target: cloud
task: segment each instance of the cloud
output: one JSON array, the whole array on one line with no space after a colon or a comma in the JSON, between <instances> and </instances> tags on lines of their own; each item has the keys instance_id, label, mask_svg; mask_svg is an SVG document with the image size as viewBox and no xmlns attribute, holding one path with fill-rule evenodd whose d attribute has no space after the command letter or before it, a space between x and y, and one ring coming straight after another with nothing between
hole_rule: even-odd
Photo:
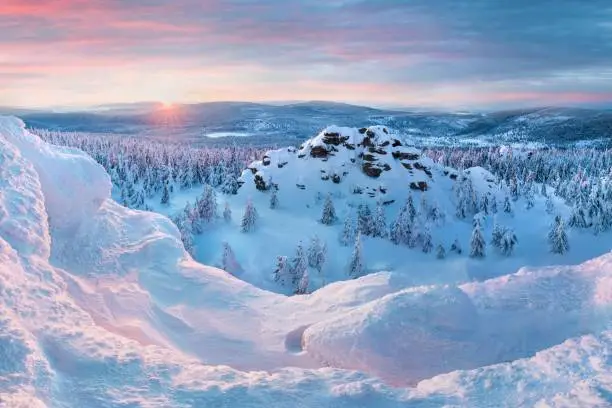
<instances>
[{"instance_id":1,"label":"cloud","mask_svg":"<svg viewBox=\"0 0 612 408\"><path fill-rule=\"evenodd\" d=\"M468 2L449 0L329 0L324 2L316 0L29 0L3 0L0 4L0 54L14 66L10 71L0 63L0 74L16 93L21 83L16 65L23 65L24 85L31 86L32 74L51 93L45 97L52 99L54 90L70 80L65 74L78 72L74 81L84 84L99 83L98 72L104 67L109 83L122 84L120 79L140 70L143 78L160 78L155 72L166 72L168 77L186 75L195 80L213 77L216 71L232 72L233 76L224 76L223 90L238 86L230 92L243 100L259 88L247 80L272 87L299 82L334 84L335 95L353 97L358 91L387 93L390 101L405 98L409 105L411 95L429 92L433 87L463 89L463 103L483 99L470 94L470 89L499 89L518 95L527 95L540 83L539 93L565 92L580 102L584 93L612 90L608 67L612 66L612 14L608 0L513 0L472 0ZM124 88L104 95L121 100L143 97L150 93L134 88L131 95L123 95ZM180 91L167 89L175 99L186 98L194 92ZM497 94L480 91L482 96L494 98ZM72 98L65 92L61 92L62 98ZM440 92L440 105L445 94Z\"/></svg>"}]
</instances>

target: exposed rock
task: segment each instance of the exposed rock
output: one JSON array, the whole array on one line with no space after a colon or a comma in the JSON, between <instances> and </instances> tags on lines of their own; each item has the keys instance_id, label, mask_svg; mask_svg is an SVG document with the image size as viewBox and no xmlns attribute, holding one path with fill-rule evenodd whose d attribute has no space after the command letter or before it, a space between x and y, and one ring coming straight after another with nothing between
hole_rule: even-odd
<instances>
[{"instance_id":1,"label":"exposed rock","mask_svg":"<svg viewBox=\"0 0 612 408\"><path fill-rule=\"evenodd\" d=\"M401 163L406 169L411 170L413 169L412 165L409 163L401 162Z\"/></svg>"},{"instance_id":2,"label":"exposed rock","mask_svg":"<svg viewBox=\"0 0 612 408\"><path fill-rule=\"evenodd\" d=\"M388 200L386 201L382 201L382 205L386 206L391 204L395 202L395 200Z\"/></svg>"},{"instance_id":3,"label":"exposed rock","mask_svg":"<svg viewBox=\"0 0 612 408\"><path fill-rule=\"evenodd\" d=\"M369 147L368 151L371 153L373 153L385 155L388 153L383 149L379 147Z\"/></svg>"},{"instance_id":4,"label":"exposed rock","mask_svg":"<svg viewBox=\"0 0 612 408\"><path fill-rule=\"evenodd\" d=\"M256 174L258 171L258 169L251 167L247 168L253 173L251 174Z\"/></svg>"},{"instance_id":5,"label":"exposed rock","mask_svg":"<svg viewBox=\"0 0 612 408\"><path fill-rule=\"evenodd\" d=\"M289 163L287 162L281 162L283 163L279 163L277 164L278 168L282 168L287 164Z\"/></svg>"},{"instance_id":6,"label":"exposed rock","mask_svg":"<svg viewBox=\"0 0 612 408\"><path fill-rule=\"evenodd\" d=\"M341 180L340 176L336 174L332 175L332 180L334 183L339 184Z\"/></svg>"},{"instance_id":7,"label":"exposed rock","mask_svg":"<svg viewBox=\"0 0 612 408\"><path fill-rule=\"evenodd\" d=\"M323 158L327 157L329 153L324 147L320 146L314 146L310 151L310 153L311 157L316 158Z\"/></svg>"},{"instance_id":8,"label":"exposed rock","mask_svg":"<svg viewBox=\"0 0 612 408\"><path fill-rule=\"evenodd\" d=\"M364 153L363 158L364 161L373 162L377 161L378 159L371 154L365 154Z\"/></svg>"},{"instance_id":9,"label":"exposed rock","mask_svg":"<svg viewBox=\"0 0 612 408\"><path fill-rule=\"evenodd\" d=\"M388 130L385 128L383 128L383 132L386 134L388 134Z\"/></svg>"},{"instance_id":10,"label":"exposed rock","mask_svg":"<svg viewBox=\"0 0 612 408\"><path fill-rule=\"evenodd\" d=\"M389 171L391 170L391 166L390 165L385 163L383 167L384 172L385 171Z\"/></svg>"},{"instance_id":11,"label":"exposed rock","mask_svg":"<svg viewBox=\"0 0 612 408\"><path fill-rule=\"evenodd\" d=\"M398 151L394 151L393 150L392 155L394 159L407 160L418 160L420 157L420 155L413 153L404 152Z\"/></svg>"},{"instance_id":12,"label":"exposed rock","mask_svg":"<svg viewBox=\"0 0 612 408\"><path fill-rule=\"evenodd\" d=\"M419 181L418 183L412 182L410 184L410 188L413 190L427 191L428 187L427 183L423 181Z\"/></svg>"},{"instance_id":13,"label":"exposed rock","mask_svg":"<svg viewBox=\"0 0 612 408\"><path fill-rule=\"evenodd\" d=\"M306 188L307 187L303 184L300 184L296 183L297 188L302 189L300 190L305 190Z\"/></svg>"},{"instance_id":14,"label":"exposed rock","mask_svg":"<svg viewBox=\"0 0 612 408\"><path fill-rule=\"evenodd\" d=\"M378 167L376 167L371 163L367 162L363 164L362 169L364 173L370 177L376 178L379 177L383 170Z\"/></svg>"},{"instance_id":15,"label":"exposed rock","mask_svg":"<svg viewBox=\"0 0 612 408\"><path fill-rule=\"evenodd\" d=\"M327 175L323 175L322 177L321 175L321 180L327 181L327 179L328 181L330 177Z\"/></svg>"},{"instance_id":16,"label":"exposed rock","mask_svg":"<svg viewBox=\"0 0 612 408\"><path fill-rule=\"evenodd\" d=\"M366 135L370 138L374 138L375 136L375 132L371 130L367 130L366 133Z\"/></svg>"},{"instance_id":17,"label":"exposed rock","mask_svg":"<svg viewBox=\"0 0 612 408\"><path fill-rule=\"evenodd\" d=\"M329 132L331 133L324 133L323 142L326 144L331 145L338 146L347 141L350 138L347 136L342 136L338 133L334 132Z\"/></svg>"},{"instance_id":18,"label":"exposed rock","mask_svg":"<svg viewBox=\"0 0 612 408\"><path fill-rule=\"evenodd\" d=\"M392 145L392 147L395 147L402 146L401 140L400 142L398 139L394 139Z\"/></svg>"},{"instance_id":19,"label":"exposed rock","mask_svg":"<svg viewBox=\"0 0 612 408\"><path fill-rule=\"evenodd\" d=\"M256 174L254 178L255 187L260 191L265 191L269 189L269 187L261 175L257 174Z\"/></svg>"},{"instance_id":20,"label":"exposed rock","mask_svg":"<svg viewBox=\"0 0 612 408\"><path fill-rule=\"evenodd\" d=\"M426 173L430 178L432 177L432 173L431 172L427 167L423 165L419 162L415 162L414 165L415 169L420 170Z\"/></svg>"},{"instance_id":21,"label":"exposed rock","mask_svg":"<svg viewBox=\"0 0 612 408\"><path fill-rule=\"evenodd\" d=\"M271 162L270 157L266 156L264 156L262 160L262 164L265 166L269 166Z\"/></svg>"},{"instance_id":22,"label":"exposed rock","mask_svg":"<svg viewBox=\"0 0 612 408\"><path fill-rule=\"evenodd\" d=\"M360 128L359 131L360 134L365 134L368 129L364 127L365 128Z\"/></svg>"}]
</instances>

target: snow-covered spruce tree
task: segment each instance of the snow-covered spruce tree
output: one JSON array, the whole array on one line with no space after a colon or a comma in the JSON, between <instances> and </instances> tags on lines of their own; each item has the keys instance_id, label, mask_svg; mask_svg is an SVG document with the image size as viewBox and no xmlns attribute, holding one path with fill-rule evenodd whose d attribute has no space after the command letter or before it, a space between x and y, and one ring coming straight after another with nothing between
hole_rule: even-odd
<instances>
[{"instance_id":1,"label":"snow-covered spruce tree","mask_svg":"<svg viewBox=\"0 0 612 408\"><path fill-rule=\"evenodd\" d=\"M356 232L355 229L355 223L351 213L349 212L346 217L344 221L342 230L339 236L339 241L342 246L348 246L349 244L354 242Z\"/></svg>"},{"instance_id":2,"label":"snow-covered spruce tree","mask_svg":"<svg viewBox=\"0 0 612 408\"><path fill-rule=\"evenodd\" d=\"M229 273L233 275L239 272L239 267L233 251L228 242L223 242L222 246L223 246L222 262L221 265L222 269Z\"/></svg>"},{"instance_id":3,"label":"snow-covered spruce tree","mask_svg":"<svg viewBox=\"0 0 612 408\"><path fill-rule=\"evenodd\" d=\"M372 224L372 217L370 208L368 204L363 204L359 204L357 218L358 216L358 222L357 227L359 232L363 235L367 236L371 234Z\"/></svg>"},{"instance_id":4,"label":"snow-covered spruce tree","mask_svg":"<svg viewBox=\"0 0 612 408\"><path fill-rule=\"evenodd\" d=\"M382 204L378 203L375 211L374 218L372 225L371 234L374 237L387 238L387 229L385 211Z\"/></svg>"},{"instance_id":5,"label":"snow-covered spruce tree","mask_svg":"<svg viewBox=\"0 0 612 408\"><path fill-rule=\"evenodd\" d=\"M526 190L525 195L526 205L526 209L529 210L535 206L535 196L532 189L530 188Z\"/></svg>"},{"instance_id":6,"label":"snow-covered spruce tree","mask_svg":"<svg viewBox=\"0 0 612 408\"><path fill-rule=\"evenodd\" d=\"M163 205L168 205L170 200L170 194L168 189L168 185L169 184L165 183L163 189L163 191L160 203Z\"/></svg>"},{"instance_id":7,"label":"snow-covered spruce tree","mask_svg":"<svg viewBox=\"0 0 612 408\"><path fill-rule=\"evenodd\" d=\"M486 251L486 242L484 238L480 224L476 223L473 229L470 242L470 257L475 258L484 258Z\"/></svg>"},{"instance_id":8,"label":"snow-covered spruce tree","mask_svg":"<svg viewBox=\"0 0 612 408\"><path fill-rule=\"evenodd\" d=\"M504 203L504 212L508 214L513 214L513 211L512 204L509 197L507 196L505 196Z\"/></svg>"},{"instance_id":9,"label":"snow-covered spruce tree","mask_svg":"<svg viewBox=\"0 0 612 408\"><path fill-rule=\"evenodd\" d=\"M545 203L546 212L549 214L553 214L555 210L555 206L551 196L548 196Z\"/></svg>"},{"instance_id":10,"label":"snow-covered spruce tree","mask_svg":"<svg viewBox=\"0 0 612 408\"><path fill-rule=\"evenodd\" d=\"M501 248L501 242L504 235L506 231L505 230L498 222L496 217L495 216L493 226L491 242L492 246L499 249Z\"/></svg>"},{"instance_id":11,"label":"snow-covered spruce tree","mask_svg":"<svg viewBox=\"0 0 612 408\"><path fill-rule=\"evenodd\" d=\"M309 274L308 269L306 269L303 274L296 287L295 292L296 295L301 295L306 294L308 293L309 281Z\"/></svg>"},{"instance_id":12,"label":"snow-covered spruce tree","mask_svg":"<svg viewBox=\"0 0 612 408\"><path fill-rule=\"evenodd\" d=\"M258 216L257 211L253 204L252 200L249 199L247 202L241 224L241 231L245 233L254 231Z\"/></svg>"},{"instance_id":13,"label":"snow-covered spruce tree","mask_svg":"<svg viewBox=\"0 0 612 408\"><path fill-rule=\"evenodd\" d=\"M283 286L288 286L291 282L291 269L288 260L286 256L277 256L276 268L273 277L275 282L277 282Z\"/></svg>"},{"instance_id":14,"label":"snow-covered spruce tree","mask_svg":"<svg viewBox=\"0 0 612 408\"><path fill-rule=\"evenodd\" d=\"M269 202L270 209L275 209L277 208L279 203L278 201L277 190L276 188L272 188L270 199L270 204Z\"/></svg>"},{"instance_id":15,"label":"snow-covered spruce tree","mask_svg":"<svg viewBox=\"0 0 612 408\"><path fill-rule=\"evenodd\" d=\"M439 243L436 249L436 258L439 259L445 259L446 255L446 251L443 245Z\"/></svg>"},{"instance_id":16,"label":"snow-covered spruce tree","mask_svg":"<svg viewBox=\"0 0 612 408\"><path fill-rule=\"evenodd\" d=\"M549 241L550 251L553 253L562 254L566 253L569 249L569 245L567 233L566 234L564 223L560 216L556 216L551 230L548 235Z\"/></svg>"},{"instance_id":17,"label":"snow-covered spruce tree","mask_svg":"<svg viewBox=\"0 0 612 408\"><path fill-rule=\"evenodd\" d=\"M193 233L192 229L191 224L186 218L184 213L181 214L171 219L177 227L180 233L182 243L185 249L189 254L193 256L194 252Z\"/></svg>"},{"instance_id":18,"label":"snow-covered spruce tree","mask_svg":"<svg viewBox=\"0 0 612 408\"><path fill-rule=\"evenodd\" d=\"M332 199L329 193L326 198L324 203L321 217L320 222L325 225L332 225L336 220L336 215L335 210Z\"/></svg>"},{"instance_id":19,"label":"snow-covered spruce tree","mask_svg":"<svg viewBox=\"0 0 612 408\"><path fill-rule=\"evenodd\" d=\"M480 202L479 211L485 213L483 214L488 215L490 211L490 207L489 198L488 194L484 194L481 199Z\"/></svg>"},{"instance_id":20,"label":"snow-covered spruce tree","mask_svg":"<svg viewBox=\"0 0 612 408\"><path fill-rule=\"evenodd\" d=\"M318 272L322 272L321 271L326 259L326 255L327 249L325 244L321 242L321 241L316 234L311 240L308 250L308 263L310 267L315 268Z\"/></svg>"},{"instance_id":21,"label":"snow-covered spruce tree","mask_svg":"<svg viewBox=\"0 0 612 408\"><path fill-rule=\"evenodd\" d=\"M433 245L431 233L429 227L425 226L421 235L422 236L421 241L422 251L425 253L430 253L433 249Z\"/></svg>"},{"instance_id":22,"label":"snow-covered spruce tree","mask_svg":"<svg viewBox=\"0 0 612 408\"><path fill-rule=\"evenodd\" d=\"M414 203L412 194L408 194L407 200L404 207L409 217L410 224L414 223L414 221L416 217L417 212Z\"/></svg>"},{"instance_id":23,"label":"snow-covered spruce tree","mask_svg":"<svg viewBox=\"0 0 612 408\"><path fill-rule=\"evenodd\" d=\"M462 254L462 248L458 239L455 239L455 240L451 246L450 251L455 253L459 255Z\"/></svg>"},{"instance_id":24,"label":"snow-covered spruce tree","mask_svg":"<svg viewBox=\"0 0 612 408\"><path fill-rule=\"evenodd\" d=\"M390 230L390 238L393 243L397 245L404 245L408 246L412 239L412 229L409 214L406 209L402 209L399 213L396 219L392 224Z\"/></svg>"},{"instance_id":25,"label":"snow-covered spruce tree","mask_svg":"<svg viewBox=\"0 0 612 408\"><path fill-rule=\"evenodd\" d=\"M587 223L585 214L583 209L581 208L574 207L573 209L568 223L570 227L581 228L588 228L588 223Z\"/></svg>"},{"instance_id":26,"label":"snow-covered spruce tree","mask_svg":"<svg viewBox=\"0 0 612 408\"><path fill-rule=\"evenodd\" d=\"M294 258L292 259L291 274L291 283L295 293L298 289L299 285L305 273L307 273L308 265L307 258L303 247L302 242L299 242L296 248L296 252Z\"/></svg>"},{"instance_id":27,"label":"snow-covered spruce tree","mask_svg":"<svg viewBox=\"0 0 612 408\"><path fill-rule=\"evenodd\" d=\"M214 190L210 185L206 185L202 194L199 199L197 203L198 212L201 220L207 223L209 223L213 221L217 215L217 209L216 194Z\"/></svg>"},{"instance_id":28,"label":"snow-covered spruce tree","mask_svg":"<svg viewBox=\"0 0 612 408\"><path fill-rule=\"evenodd\" d=\"M232 212L228 202L226 201L224 206L223 217L226 223L230 223L232 220Z\"/></svg>"},{"instance_id":29,"label":"snow-covered spruce tree","mask_svg":"<svg viewBox=\"0 0 612 408\"><path fill-rule=\"evenodd\" d=\"M545 197L548 197L546 186L544 182L541 185L540 194Z\"/></svg>"},{"instance_id":30,"label":"snow-covered spruce tree","mask_svg":"<svg viewBox=\"0 0 612 408\"><path fill-rule=\"evenodd\" d=\"M233 195L237 194L239 188L238 181L237 181L235 176L233 175L229 175L229 174L225 176L223 183L222 183L220 188L222 193L228 195Z\"/></svg>"},{"instance_id":31,"label":"snow-covered spruce tree","mask_svg":"<svg viewBox=\"0 0 612 408\"><path fill-rule=\"evenodd\" d=\"M464 195L461 194L458 199L456 207L456 211L455 214L457 218L461 219L465 219L467 215L467 201Z\"/></svg>"},{"instance_id":32,"label":"snow-covered spruce tree","mask_svg":"<svg viewBox=\"0 0 612 408\"><path fill-rule=\"evenodd\" d=\"M491 213L496 214L498 213L498 207L497 198L494 196L493 195L491 202Z\"/></svg>"},{"instance_id":33,"label":"snow-covered spruce tree","mask_svg":"<svg viewBox=\"0 0 612 408\"><path fill-rule=\"evenodd\" d=\"M363 262L362 255L361 234L362 233L358 232L355 238L354 248L352 253L351 258L347 267L347 275L353 278L357 278L362 276L364 272Z\"/></svg>"},{"instance_id":34,"label":"snow-covered spruce tree","mask_svg":"<svg viewBox=\"0 0 612 408\"><path fill-rule=\"evenodd\" d=\"M518 241L514 231L507 228L504 232L502 237L500 241L499 248L501 252L504 256L509 256L514 252L514 248Z\"/></svg>"}]
</instances>

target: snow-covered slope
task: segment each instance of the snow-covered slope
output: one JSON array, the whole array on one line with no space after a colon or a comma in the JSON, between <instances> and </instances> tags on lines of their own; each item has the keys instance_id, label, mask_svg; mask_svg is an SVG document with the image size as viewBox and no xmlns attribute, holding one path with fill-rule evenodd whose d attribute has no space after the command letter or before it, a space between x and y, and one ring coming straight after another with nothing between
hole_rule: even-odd
<instances>
[{"instance_id":1,"label":"snow-covered slope","mask_svg":"<svg viewBox=\"0 0 612 408\"><path fill-rule=\"evenodd\" d=\"M108 177L94 161L78 151L49 146L24 130L20 120L0 117L0 407L192 407L196 406L295 407L424 407L609 406L612 402L612 330L610 323L612 280L612 258L610 254L577 267L523 270L512 276L462 286L410 288L406 275L379 272L350 282L336 282L310 295L290 298L260 290L222 271L195 263L183 250L176 227L164 216L126 209L111 200ZM354 359L340 357L345 352Z\"/></svg>"}]
</instances>

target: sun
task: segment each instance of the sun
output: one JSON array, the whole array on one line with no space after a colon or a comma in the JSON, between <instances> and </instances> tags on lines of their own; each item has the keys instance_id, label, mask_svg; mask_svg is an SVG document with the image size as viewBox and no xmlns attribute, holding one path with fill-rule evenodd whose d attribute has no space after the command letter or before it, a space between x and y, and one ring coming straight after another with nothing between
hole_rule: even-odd
<instances>
[{"instance_id":1,"label":"sun","mask_svg":"<svg viewBox=\"0 0 612 408\"><path fill-rule=\"evenodd\" d=\"M171 110L173 108L173 104L170 102L166 102L162 101L161 104L161 109L164 110Z\"/></svg>"}]
</instances>

